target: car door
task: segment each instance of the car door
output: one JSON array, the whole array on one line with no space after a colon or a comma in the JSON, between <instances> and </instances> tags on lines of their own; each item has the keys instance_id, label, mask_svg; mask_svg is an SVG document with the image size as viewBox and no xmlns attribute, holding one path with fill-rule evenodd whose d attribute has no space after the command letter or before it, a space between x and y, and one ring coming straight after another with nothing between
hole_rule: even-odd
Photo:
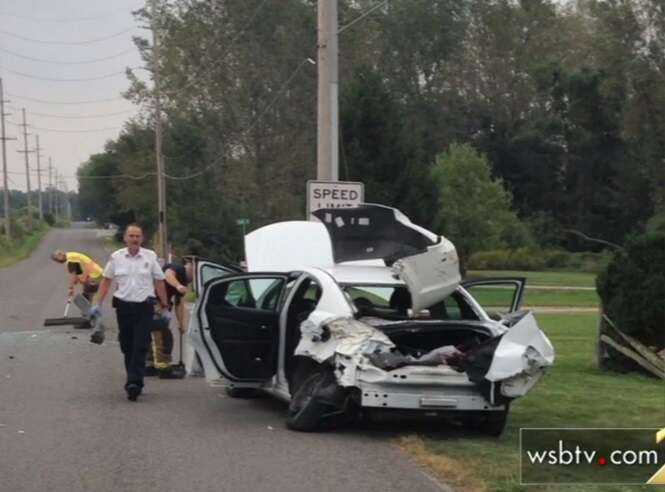
<instances>
[{"instance_id":1,"label":"car door","mask_svg":"<svg viewBox=\"0 0 665 492\"><path fill-rule=\"evenodd\" d=\"M501 278L487 278L462 282L461 284L482 307L488 312L512 313L519 310L522 303L526 282L526 278L522 277L505 277Z\"/></svg>"},{"instance_id":2,"label":"car door","mask_svg":"<svg viewBox=\"0 0 665 492\"><path fill-rule=\"evenodd\" d=\"M285 287L289 275L278 273L253 273L234 275L212 279L206 283L195 313L198 327L194 336L198 336L207 356L213 364L216 370L228 380L241 383L261 383L269 379L276 373L277 363L277 351L279 343L279 299Z\"/></svg>"},{"instance_id":3,"label":"car door","mask_svg":"<svg viewBox=\"0 0 665 492\"><path fill-rule=\"evenodd\" d=\"M214 262L203 258L193 257L195 267L194 270L195 272L193 282L194 291L197 297L199 297L203 290L204 284L212 279L227 276L232 274L236 274L241 272L240 268L236 266Z\"/></svg>"}]
</instances>

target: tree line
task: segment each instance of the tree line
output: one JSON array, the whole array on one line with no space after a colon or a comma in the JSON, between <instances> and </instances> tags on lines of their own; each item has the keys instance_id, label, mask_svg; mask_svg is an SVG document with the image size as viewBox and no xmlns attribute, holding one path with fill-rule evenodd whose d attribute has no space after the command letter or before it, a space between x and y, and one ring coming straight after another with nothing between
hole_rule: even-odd
<instances>
[{"instance_id":1,"label":"tree line","mask_svg":"<svg viewBox=\"0 0 665 492\"><path fill-rule=\"evenodd\" d=\"M649 219L665 208L665 4L659 0L582 0L563 2L548 0L391 0L340 34L340 179L364 181L367 201L396 206L417 222L464 244L464 254L483 249L531 245L582 250L601 247L583 240L575 232L617 243L642 230ZM156 25L160 36L159 72L161 76L169 236L174 243L194 253L236 258L242 249L237 218L250 218L252 228L279 220L304 218L306 181L316 174L316 67L304 61L316 57L316 0L175 0L162 5L156 15L146 9L136 12L137 22ZM157 224L153 100L152 88L128 69L131 86L125 96L144 108L139 116L127 122L121 135L79 167L81 213L104 222L138 220L150 227ZM346 25L376 4L376 0L339 0L340 26ZM155 70L151 40L135 39L149 71Z\"/></svg>"}]
</instances>

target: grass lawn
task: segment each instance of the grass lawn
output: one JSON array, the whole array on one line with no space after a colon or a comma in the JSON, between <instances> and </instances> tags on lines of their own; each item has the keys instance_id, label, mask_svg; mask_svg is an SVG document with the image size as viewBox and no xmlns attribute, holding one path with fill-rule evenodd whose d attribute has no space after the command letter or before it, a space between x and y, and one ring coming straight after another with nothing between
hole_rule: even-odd
<instances>
[{"instance_id":1,"label":"grass lawn","mask_svg":"<svg viewBox=\"0 0 665 492\"><path fill-rule=\"evenodd\" d=\"M546 289L530 289L527 287L522 304L524 306L572 306L591 307L598 306L599 300L595 290L568 290ZM486 287L475 287L469 290L474 297L483 307L494 307L506 309L510 305L513 294L513 290L509 289Z\"/></svg>"},{"instance_id":2,"label":"grass lawn","mask_svg":"<svg viewBox=\"0 0 665 492\"><path fill-rule=\"evenodd\" d=\"M39 244L49 229L47 225L43 225L30 235L20 241L13 241L10 246L3 242L0 248L0 267L7 267L29 257L30 255Z\"/></svg>"},{"instance_id":3,"label":"grass lawn","mask_svg":"<svg viewBox=\"0 0 665 492\"><path fill-rule=\"evenodd\" d=\"M405 437L400 440L400 445L415 456L417 460L428 466L444 481L463 491L514 491L521 490L548 491L559 490L625 491L641 489L634 486L541 486L525 487L519 485L519 427L664 427L665 423L665 389L662 382L642 375L603 372L596 368L594 358L597 314L537 314L540 325L550 338L555 348L556 358L554 365L539 384L527 395L513 403L507 429L500 438L491 438L452 430L448 433Z\"/></svg>"},{"instance_id":4,"label":"grass lawn","mask_svg":"<svg viewBox=\"0 0 665 492\"><path fill-rule=\"evenodd\" d=\"M468 271L465 279L495 277L499 277L514 276L527 278L527 285L569 286L580 287L594 287L596 274L573 272L543 271L489 271L473 271Z\"/></svg>"}]
</instances>

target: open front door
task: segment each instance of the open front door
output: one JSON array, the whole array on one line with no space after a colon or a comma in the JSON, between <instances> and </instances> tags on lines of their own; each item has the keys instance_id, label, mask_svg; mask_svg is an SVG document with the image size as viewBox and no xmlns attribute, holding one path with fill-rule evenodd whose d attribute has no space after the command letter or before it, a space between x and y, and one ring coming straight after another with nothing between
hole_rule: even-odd
<instances>
[{"instance_id":1,"label":"open front door","mask_svg":"<svg viewBox=\"0 0 665 492\"><path fill-rule=\"evenodd\" d=\"M503 278L489 278L463 282L461 284L486 311L497 311L505 314L514 312L520 309L526 284L526 278L522 277L507 277Z\"/></svg>"},{"instance_id":2,"label":"open front door","mask_svg":"<svg viewBox=\"0 0 665 492\"><path fill-rule=\"evenodd\" d=\"M260 383L270 379L277 371L277 349L279 345L279 320L278 305L289 275L268 273L255 274L240 274L214 279L205 284L204 292L198 304L196 314L200 328L198 333L209 357L219 373L231 381L243 383Z\"/></svg>"}]
</instances>

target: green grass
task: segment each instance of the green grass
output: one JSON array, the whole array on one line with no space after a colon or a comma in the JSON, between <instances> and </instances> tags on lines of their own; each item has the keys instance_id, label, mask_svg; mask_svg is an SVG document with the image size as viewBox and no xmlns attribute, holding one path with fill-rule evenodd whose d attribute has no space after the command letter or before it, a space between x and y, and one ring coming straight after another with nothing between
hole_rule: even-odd
<instances>
[{"instance_id":1,"label":"green grass","mask_svg":"<svg viewBox=\"0 0 665 492\"><path fill-rule=\"evenodd\" d=\"M0 267L6 267L14 264L30 256L30 254L34 251L50 228L47 225L43 224L30 235L20 240L15 240L8 244L4 241L0 247Z\"/></svg>"},{"instance_id":2,"label":"green grass","mask_svg":"<svg viewBox=\"0 0 665 492\"><path fill-rule=\"evenodd\" d=\"M523 306L562 306L593 307L598 306L599 300L595 290L570 290L542 289L532 290L527 288L522 303ZM511 303L514 290L488 287L476 287L469 290L474 298L483 306L488 307L507 308Z\"/></svg>"},{"instance_id":3,"label":"green grass","mask_svg":"<svg viewBox=\"0 0 665 492\"><path fill-rule=\"evenodd\" d=\"M545 491L562 490L627 491L639 488L626 486L551 486L525 487L519 485L519 427L665 427L665 393L662 382L637 374L621 374L599 371L594 360L597 320L596 314L554 315L536 315L541 326L550 338L555 348L556 358L554 365L539 384L527 395L513 403L507 429L500 438L488 438L460 432L447 435L422 435L423 443L427 456L424 462L435 463L438 458L445 464L441 468L462 467L464 471L457 481L460 490L516 491L521 490Z\"/></svg>"},{"instance_id":4,"label":"green grass","mask_svg":"<svg viewBox=\"0 0 665 492\"><path fill-rule=\"evenodd\" d=\"M595 287L595 274L574 272L544 271L492 271L488 270L480 271L473 270L467 272L466 279L494 277L501 277L514 276L527 278L527 285L569 286L580 287Z\"/></svg>"}]
</instances>

